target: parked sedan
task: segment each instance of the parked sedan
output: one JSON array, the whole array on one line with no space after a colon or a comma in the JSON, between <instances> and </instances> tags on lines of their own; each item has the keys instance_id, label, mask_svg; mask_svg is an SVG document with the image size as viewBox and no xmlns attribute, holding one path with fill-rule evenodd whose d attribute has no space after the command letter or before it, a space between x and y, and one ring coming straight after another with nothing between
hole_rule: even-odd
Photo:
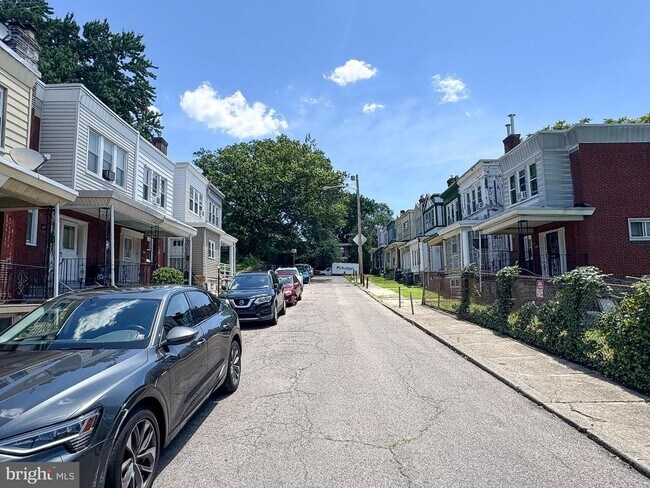
<instances>
[{"instance_id":1,"label":"parked sedan","mask_svg":"<svg viewBox=\"0 0 650 488\"><path fill-rule=\"evenodd\" d=\"M195 287L175 286L113 290L100 289L68 294L47 302L0 335L0 461L39 462L79 462L81 487L127 487L148 488L152 486L162 450L176 435L214 390L236 391L241 377L241 337L236 314L228 305Z\"/></svg>"},{"instance_id":2,"label":"parked sedan","mask_svg":"<svg viewBox=\"0 0 650 488\"><path fill-rule=\"evenodd\" d=\"M283 288L276 273L272 271L262 271L258 272L242 272L237 274L229 286L220 296L227 299L238 315L240 322L270 322L272 326L278 324L278 316L286 314L286 304L284 299Z\"/></svg>"},{"instance_id":3,"label":"parked sedan","mask_svg":"<svg viewBox=\"0 0 650 488\"><path fill-rule=\"evenodd\" d=\"M304 284L303 277L302 273L295 267L283 267L285 268L280 268L276 269L276 273L279 275L295 275L299 280L301 284Z\"/></svg>"},{"instance_id":4,"label":"parked sedan","mask_svg":"<svg viewBox=\"0 0 650 488\"><path fill-rule=\"evenodd\" d=\"M302 287L296 276L291 275L283 275L279 277L280 282L283 286L284 296L285 302L289 305L296 305L298 301L302 299Z\"/></svg>"}]
</instances>

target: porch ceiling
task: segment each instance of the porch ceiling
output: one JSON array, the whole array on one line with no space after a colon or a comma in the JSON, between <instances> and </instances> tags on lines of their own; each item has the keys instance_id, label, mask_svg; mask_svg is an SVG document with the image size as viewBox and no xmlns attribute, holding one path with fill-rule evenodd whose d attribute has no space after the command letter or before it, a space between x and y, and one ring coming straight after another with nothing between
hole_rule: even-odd
<instances>
[{"instance_id":1,"label":"porch ceiling","mask_svg":"<svg viewBox=\"0 0 650 488\"><path fill-rule=\"evenodd\" d=\"M196 229L184 223L165 215L157 210L133 200L119 192L108 190L81 190L76 200L72 203L65 206L66 209L74 210L98 218L98 209L113 207L115 215L115 223L124 227L130 228L151 235L151 227L158 227L158 237L191 237L197 234Z\"/></svg>"},{"instance_id":2,"label":"porch ceiling","mask_svg":"<svg viewBox=\"0 0 650 488\"><path fill-rule=\"evenodd\" d=\"M77 192L51 179L41 175L27 168L7 159L0 157L0 210L22 210L59 204L63 205L74 201L77 196Z\"/></svg>"},{"instance_id":3,"label":"porch ceiling","mask_svg":"<svg viewBox=\"0 0 650 488\"><path fill-rule=\"evenodd\" d=\"M592 215L595 211L595 207L571 207L569 208L527 208L515 209L487 220L473 227L473 230L480 231L485 234L515 234L519 232L519 222L526 222L528 228L532 228L557 222L583 221L584 217Z\"/></svg>"}]
</instances>

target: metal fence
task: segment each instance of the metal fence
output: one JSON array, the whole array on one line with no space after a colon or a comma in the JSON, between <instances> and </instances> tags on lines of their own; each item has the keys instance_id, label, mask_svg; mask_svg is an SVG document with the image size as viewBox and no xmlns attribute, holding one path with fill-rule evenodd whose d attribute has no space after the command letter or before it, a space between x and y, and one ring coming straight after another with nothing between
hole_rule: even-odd
<instances>
[{"instance_id":1,"label":"metal fence","mask_svg":"<svg viewBox=\"0 0 650 488\"><path fill-rule=\"evenodd\" d=\"M15 302L25 302L42 300L51 296L52 292L51 277L48 272L48 268L43 267L13 264L8 262L0 262L0 302L6 303Z\"/></svg>"}]
</instances>

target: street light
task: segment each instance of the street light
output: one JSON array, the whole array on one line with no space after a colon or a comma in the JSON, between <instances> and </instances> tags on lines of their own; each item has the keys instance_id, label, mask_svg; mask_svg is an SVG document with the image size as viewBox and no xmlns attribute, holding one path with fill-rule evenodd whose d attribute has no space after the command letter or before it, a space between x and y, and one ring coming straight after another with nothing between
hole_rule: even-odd
<instances>
[{"instance_id":1,"label":"street light","mask_svg":"<svg viewBox=\"0 0 650 488\"><path fill-rule=\"evenodd\" d=\"M351 175L351 180L356 182L357 217L358 236L358 257L359 273L360 283L363 283L364 272L363 271L363 249L362 234L361 207L360 202L359 179L359 175ZM342 184L321 187L324 190L343 188L352 188L343 182Z\"/></svg>"}]
</instances>

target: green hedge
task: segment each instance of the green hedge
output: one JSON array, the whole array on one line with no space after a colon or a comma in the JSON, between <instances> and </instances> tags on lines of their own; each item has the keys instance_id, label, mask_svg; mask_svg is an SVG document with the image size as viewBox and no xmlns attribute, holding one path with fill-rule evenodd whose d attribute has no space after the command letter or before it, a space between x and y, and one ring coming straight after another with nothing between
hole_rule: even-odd
<instances>
[{"instance_id":1,"label":"green hedge","mask_svg":"<svg viewBox=\"0 0 650 488\"><path fill-rule=\"evenodd\" d=\"M606 276L594 267L578 268L552 280L558 288L556 297L541 305L530 302L513 311L512 285L519 271L517 267L509 267L497 273L497 301L486 310L470 311L469 306L464 314L459 315L482 326L488 327L594 369L629 386L646 393L650 393L650 279L643 279L634 284L618 306L608 312L595 312L597 297L606 296L609 290L605 280ZM461 280L462 293L464 287Z\"/></svg>"},{"instance_id":2,"label":"green hedge","mask_svg":"<svg viewBox=\"0 0 650 488\"><path fill-rule=\"evenodd\" d=\"M163 284L185 284L184 273L177 269L165 267L162 267L155 270L152 275L152 283L160 285Z\"/></svg>"}]
</instances>

